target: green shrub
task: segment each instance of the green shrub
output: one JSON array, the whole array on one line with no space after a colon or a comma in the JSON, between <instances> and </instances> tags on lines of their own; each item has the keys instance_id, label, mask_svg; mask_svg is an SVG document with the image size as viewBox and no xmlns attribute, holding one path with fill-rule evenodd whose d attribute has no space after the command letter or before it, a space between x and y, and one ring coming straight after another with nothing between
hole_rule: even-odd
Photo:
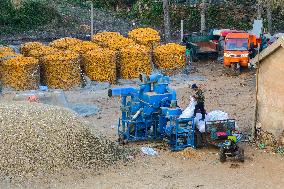
<instances>
[{"instance_id":1,"label":"green shrub","mask_svg":"<svg viewBox=\"0 0 284 189\"><path fill-rule=\"evenodd\" d=\"M23 2L23 4L18 8L13 7L13 6L10 1L11 0L1 0L0 7L1 14L0 17L0 25L15 28L32 28L47 24L56 19L60 19L60 15L57 10L48 3L43 1L28 0Z\"/></svg>"}]
</instances>

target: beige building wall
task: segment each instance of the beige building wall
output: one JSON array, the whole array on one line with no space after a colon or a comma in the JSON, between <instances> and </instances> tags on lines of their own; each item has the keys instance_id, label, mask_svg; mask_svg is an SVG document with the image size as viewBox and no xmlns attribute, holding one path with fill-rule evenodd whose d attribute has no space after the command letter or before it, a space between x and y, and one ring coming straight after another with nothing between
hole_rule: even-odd
<instances>
[{"instance_id":1,"label":"beige building wall","mask_svg":"<svg viewBox=\"0 0 284 189\"><path fill-rule=\"evenodd\" d=\"M258 98L258 113L257 118L261 125L262 129L271 133L274 134L277 139L279 139L279 137L284 130L284 47L279 47L276 51L267 57L263 59L260 65L259 73Z\"/></svg>"}]
</instances>

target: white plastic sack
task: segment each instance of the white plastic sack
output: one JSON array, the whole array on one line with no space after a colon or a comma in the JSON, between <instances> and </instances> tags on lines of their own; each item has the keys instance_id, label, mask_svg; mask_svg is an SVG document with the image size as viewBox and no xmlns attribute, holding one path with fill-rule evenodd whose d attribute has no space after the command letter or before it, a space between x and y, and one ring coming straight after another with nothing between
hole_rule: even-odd
<instances>
[{"instance_id":1,"label":"white plastic sack","mask_svg":"<svg viewBox=\"0 0 284 189\"><path fill-rule=\"evenodd\" d=\"M142 153L150 156L155 156L159 154L152 148L148 147L147 147L142 147L141 149Z\"/></svg>"},{"instance_id":2,"label":"white plastic sack","mask_svg":"<svg viewBox=\"0 0 284 189\"><path fill-rule=\"evenodd\" d=\"M205 131L205 122L208 121L210 121L225 120L229 119L229 117L227 113L219 110L215 110L210 112L205 116L205 120L200 120L202 119L202 115L201 113L197 113L195 119L196 126L201 133L204 133Z\"/></svg>"},{"instance_id":3,"label":"white plastic sack","mask_svg":"<svg viewBox=\"0 0 284 189\"><path fill-rule=\"evenodd\" d=\"M215 110L210 112L209 112L206 117L207 121L214 121L221 120L225 120L229 119L229 117L227 113L219 110Z\"/></svg>"},{"instance_id":4,"label":"white plastic sack","mask_svg":"<svg viewBox=\"0 0 284 189\"><path fill-rule=\"evenodd\" d=\"M193 97L190 97L190 102L188 106L182 113L179 118L191 118L194 114L195 105L197 104L197 103Z\"/></svg>"},{"instance_id":5,"label":"white plastic sack","mask_svg":"<svg viewBox=\"0 0 284 189\"><path fill-rule=\"evenodd\" d=\"M207 121L207 117L205 114L205 120L200 120L202 119L202 115L201 113L197 113L195 119L194 118L195 124L196 126L201 133L204 133L205 131L205 121Z\"/></svg>"}]
</instances>

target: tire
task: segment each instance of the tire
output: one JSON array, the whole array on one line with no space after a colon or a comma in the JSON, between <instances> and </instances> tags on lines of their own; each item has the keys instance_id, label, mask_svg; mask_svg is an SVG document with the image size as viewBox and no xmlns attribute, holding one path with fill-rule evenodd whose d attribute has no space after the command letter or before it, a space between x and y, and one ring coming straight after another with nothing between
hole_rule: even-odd
<instances>
[{"instance_id":1,"label":"tire","mask_svg":"<svg viewBox=\"0 0 284 189\"><path fill-rule=\"evenodd\" d=\"M221 147L221 149L219 153L219 159L221 163L225 162L226 160L226 156L224 151Z\"/></svg>"}]
</instances>

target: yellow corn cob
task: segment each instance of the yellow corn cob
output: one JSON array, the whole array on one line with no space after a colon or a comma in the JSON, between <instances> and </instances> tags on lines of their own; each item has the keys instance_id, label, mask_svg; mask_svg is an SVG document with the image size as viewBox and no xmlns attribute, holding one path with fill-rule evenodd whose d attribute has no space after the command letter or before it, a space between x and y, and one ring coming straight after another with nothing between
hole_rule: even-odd
<instances>
[{"instance_id":1,"label":"yellow corn cob","mask_svg":"<svg viewBox=\"0 0 284 189\"><path fill-rule=\"evenodd\" d=\"M28 42L21 46L21 52L24 56L28 56L28 53L32 50L37 50L41 48L43 46L44 46L42 43L38 42Z\"/></svg>"},{"instance_id":2,"label":"yellow corn cob","mask_svg":"<svg viewBox=\"0 0 284 189\"><path fill-rule=\"evenodd\" d=\"M21 54L18 54L14 52L5 51L7 52L0 52L0 62L8 59L14 58L19 56L23 57L22 56Z\"/></svg>"},{"instance_id":3,"label":"yellow corn cob","mask_svg":"<svg viewBox=\"0 0 284 189\"><path fill-rule=\"evenodd\" d=\"M34 58L30 57L26 57L18 56L17 57L6 60L3 61L1 65L2 78L1 78L3 86L5 87L12 88L16 90L26 90L37 89L39 85L39 67L38 60Z\"/></svg>"},{"instance_id":4,"label":"yellow corn cob","mask_svg":"<svg viewBox=\"0 0 284 189\"><path fill-rule=\"evenodd\" d=\"M3 52L14 52L14 50L12 48L3 46L0 46L0 53Z\"/></svg>"},{"instance_id":5,"label":"yellow corn cob","mask_svg":"<svg viewBox=\"0 0 284 189\"><path fill-rule=\"evenodd\" d=\"M186 63L185 58L185 52L186 48L183 46L177 44L171 43L157 47L154 51L154 62L156 66L160 69L178 69L184 67Z\"/></svg>"},{"instance_id":6,"label":"yellow corn cob","mask_svg":"<svg viewBox=\"0 0 284 189\"><path fill-rule=\"evenodd\" d=\"M43 46L37 49L33 50L32 50L27 53L29 57L33 57L39 59L46 55L51 54L53 54L59 51L59 50L52 47L47 46Z\"/></svg>"},{"instance_id":7,"label":"yellow corn cob","mask_svg":"<svg viewBox=\"0 0 284 189\"><path fill-rule=\"evenodd\" d=\"M99 81L107 81L113 83L116 81L116 52L108 49L104 49L100 48L95 50L89 51L84 54L83 55L83 64L85 68L86 75L92 80Z\"/></svg>"},{"instance_id":8,"label":"yellow corn cob","mask_svg":"<svg viewBox=\"0 0 284 189\"><path fill-rule=\"evenodd\" d=\"M133 30L128 33L128 37L132 39L137 43L143 45L144 45L151 48L154 47L158 46L160 43L160 39L159 32L151 28L138 28Z\"/></svg>"},{"instance_id":9,"label":"yellow corn cob","mask_svg":"<svg viewBox=\"0 0 284 189\"><path fill-rule=\"evenodd\" d=\"M83 54L84 53L88 51L95 50L99 48L100 48L99 45L96 44L90 41L83 41L81 42L69 47L68 49L77 53Z\"/></svg>"},{"instance_id":10,"label":"yellow corn cob","mask_svg":"<svg viewBox=\"0 0 284 189\"><path fill-rule=\"evenodd\" d=\"M150 74L152 69L151 64L151 60L150 55L149 48L146 47L141 45L135 44L137 45L131 45L127 47L120 50L120 72L121 78L125 79L138 78L140 73L143 73L148 75Z\"/></svg>"},{"instance_id":11,"label":"yellow corn cob","mask_svg":"<svg viewBox=\"0 0 284 189\"><path fill-rule=\"evenodd\" d=\"M97 35L92 36L92 41L98 44L103 47L109 48L112 50L119 50L128 46L132 44L133 45L136 43L132 40L128 38L124 37L120 34L116 32L102 32L100 33L95 34Z\"/></svg>"},{"instance_id":12,"label":"yellow corn cob","mask_svg":"<svg viewBox=\"0 0 284 189\"><path fill-rule=\"evenodd\" d=\"M74 38L67 37L63 38L55 40L49 44L52 47L63 50L66 50L72 46L73 46L81 42L81 40Z\"/></svg>"},{"instance_id":13,"label":"yellow corn cob","mask_svg":"<svg viewBox=\"0 0 284 189\"><path fill-rule=\"evenodd\" d=\"M42 76L44 80L46 85L50 88L55 89L62 89L67 90L75 87L80 86L81 82L80 67L78 60L79 55L76 53L69 51L60 51L53 54L47 55L43 57L42 62Z\"/></svg>"}]
</instances>

